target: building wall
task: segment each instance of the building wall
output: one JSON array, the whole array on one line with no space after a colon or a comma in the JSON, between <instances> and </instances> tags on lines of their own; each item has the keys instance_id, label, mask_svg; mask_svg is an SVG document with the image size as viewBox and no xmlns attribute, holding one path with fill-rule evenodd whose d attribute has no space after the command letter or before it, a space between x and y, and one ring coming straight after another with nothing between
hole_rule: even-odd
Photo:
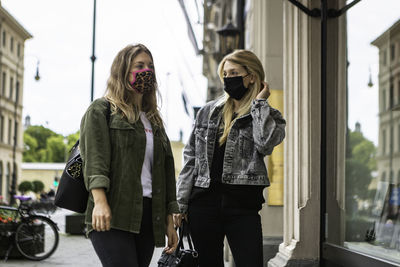
<instances>
[{"instance_id":1,"label":"building wall","mask_svg":"<svg viewBox=\"0 0 400 267\"><path fill-rule=\"evenodd\" d=\"M393 26L371 43L379 49L379 128L379 133L377 157L378 176L379 180L398 184L400 181L400 19Z\"/></svg>"},{"instance_id":2,"label":"building wall","mask_svg":"<svg viewBox=\"0 0 400 267\"><path fill-rule=\"evenodd\" d=\"M174 158L175 172L175 176L177 180L182 167L183 163L183 152L184 144L181 142L183 141L171 141L171 147L173 154Z\"/></svg>"},{"instance_id":3,"label":"building wall","mask_svg":"<svg viewBox=\"0 0 400 267\"><path fill-rule=\"evenodd\" d=\"M32 37L4 8L0 6L0 100L0 194L5 199L9 199L9 192L12 188L12 180L13 166L15 161L17 180L21 174L21 168L23 145L22 109L23 89L24 57L24 41ZM16 145L14 154L14 135L16 132Z\"/></svg>"},{"instance_id":4,"label":"building wall","mask_svg":"<svg viewBox=\"0 0 400 267\"><path fill-rule=\"evenodd\" d=\"M25 169L23 165L21 175L19 180L18 183L19 184L24 181L31 181L38 180L43 182L45 186L44 191L48 192L51 189L55 189L53 184L54 180L55 177L60 178L62 174L63 170L63 168L41 169L31 169L28 167L26 168Z\"/></svg>"}]
</instances>

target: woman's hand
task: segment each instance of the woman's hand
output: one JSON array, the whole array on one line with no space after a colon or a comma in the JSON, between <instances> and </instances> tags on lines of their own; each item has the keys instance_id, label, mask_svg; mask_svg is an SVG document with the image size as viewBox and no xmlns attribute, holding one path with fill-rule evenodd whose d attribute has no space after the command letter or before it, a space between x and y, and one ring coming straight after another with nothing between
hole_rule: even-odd
<instances>
[{"instance_id":1,"label":"woman's hand","mask_svg":"<svg viewBox=\"0 0 400 267\"><path fill-rule=\"evenodd\" d=\"M109 206L107 200L104 189L102 188L97 188L91 190L94 200L94 208L92 214L92 226L94 230L99 231L106 231L110 230L111 226L111 211Z\"/></svg>"},{"instance_id":2,"label":"woman's hand","mask_svg":"<svg viewBox=\"0 0 400 267\"><path fill-rule=\"evenodd\" d=\"M173 218L174 224L176 227L180 227L181 225L182 219L185 219L187 222L187 214L180 213L178 214L173 214Z\"/></svg>"},{"instance_id":3,"label":"woman's hand","mask_svg":"<svg viewBox=\"0 0 400 267\"><path fill-rule=\"evenodd\" d=\"M171 254L172 253L176 250L178 243L178 236L176 231L174 227L174 223L173 220L172 215L167 215L167 231L166 233L168 241L168 245L164 250L167 254Z\"/></svg>"},{"instance_id":4,"label":"woman's hand","mask_svg":"<svg viewBox=\"0 0 400 267\"><path fill-rule=\"evenodd\" d=\"M268 99L268 98L270 95L270 91L268 83L267 83L264 81L263 80L261 84L263 85L263 86L261 90L257 96L256 99Z\"/></svg>"}]
</instances>

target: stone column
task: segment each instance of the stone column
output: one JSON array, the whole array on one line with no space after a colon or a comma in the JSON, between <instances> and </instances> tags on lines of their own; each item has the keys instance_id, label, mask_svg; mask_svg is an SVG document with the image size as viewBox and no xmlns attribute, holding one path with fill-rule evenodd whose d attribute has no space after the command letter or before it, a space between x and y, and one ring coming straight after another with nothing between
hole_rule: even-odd
<instances>
[{"instance_id":1,"label":"stone column","mask_svg":"<svg viewBox=\"0 0 400 267\"><path fill-rule=\"evenodd\" d=\"M283 113L283 9L283 1L279 0L262 1L258 0L248 1L246 7L245 48L254 52L259 58L263 65L266 76L266 80L269 84L271 91L271 95L268 100L269 104ZM260 213L262 222L263 232L264 264L267 264L268 260L275 256L278 251L279 244L282 242L283 228L283 189L284 177L283 173L284 157L284 142L275 148L271 156L265 158L268 168L268 172L271 184L269 188L264 191L264 197L266 201Z\"/></svg>"},{"instance_id":2,"label":"stone column","mask_svg":"<svg viewBox=\"0 0 400 267\"><path fill-rule=\"evenodd\" d=\"M319 250L320 204L320 92L320 19L310 18L288 1L283 1L283 51L284 87L285 115L287 122L285 145L285 151L284 184L285 188L284 201L284 225L283 242L279 247L279 251L275 257L267 263L269 267L288 266L318 266ZM312 4L309 8L319 7L320 0L306 1Z\"/></svg>"},{"instance_id":3,"label":"stone column","mask_svg":"<svg viewBox=\"0 0 400 267\"><path fill-rule=\"evenodd\" d=\"M328 24L327 71L327 145L326 149L327 157L326 173L327 185L327 214L320 214L321 188L320 190L321 122L321 26L320 18L313 18L309 17L288 1L284 1L283 13L284 17L284 83L285 117L287 121L287 134L285 142L285 158L284 175L285 179L284 210L284 227L283 242L279 247L279 252L267 265L271 267L292 266L319 266L320 248L320 217L329 215L329 229L326 235L329 241L337 243L341 239L343 200L345 136L346 88L346 26L344 17L329 20ZM302 1L309 9L320 8L320 0ZM329 8L338 9L346 3L342 0L329 0Z\"/></svg>"}]
</instances>

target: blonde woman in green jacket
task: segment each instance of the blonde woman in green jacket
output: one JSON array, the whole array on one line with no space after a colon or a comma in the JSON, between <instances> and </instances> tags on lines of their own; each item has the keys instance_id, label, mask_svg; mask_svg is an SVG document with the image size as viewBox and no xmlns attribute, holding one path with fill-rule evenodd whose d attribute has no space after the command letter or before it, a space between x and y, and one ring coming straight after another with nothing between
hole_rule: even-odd
<instances>
[{"instance_id":1,"label":"blonde woman in green jacket","mask_svg":"<svg viewBox=\"0 0 400 267\"><path fill-rule=\"evenodd\" d=\"M85 220L88 230L88 235L103 266L132 266L147 267L150 263L155 246L165 246L165 234L168 238L167 253L172 253L176 248L178 240L171 215L177 211L174 164L171 148L158 110L156 97L157 87L153 58L150 51L142 44L127 46L119 52L113 62L105 96L94 101L87 110L81 121L80 144L86 187L90 193Z\"/></svg>"}]
</instances>

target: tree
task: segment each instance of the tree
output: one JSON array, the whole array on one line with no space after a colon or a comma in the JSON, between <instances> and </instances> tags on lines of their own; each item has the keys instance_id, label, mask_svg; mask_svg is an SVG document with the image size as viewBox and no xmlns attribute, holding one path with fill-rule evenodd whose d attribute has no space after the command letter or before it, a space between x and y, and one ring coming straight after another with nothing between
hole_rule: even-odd
<instances>
[{"instance_id":1,"label":"tree","mask_svg":"<svg viewBox=\"0 0 400 267\"><path fill-rule=\"evenodd\" d=\"M20 183L18 187L18 191L19 191L23 194L25 194L25 192L31 191L33 190L33 186L32 182L28 181L24 181Z\"/></svg>"},{"instance_id":2,"label":"tree","mask_svg":"<svg viewBox=\"0 0 400 267\"><path fill-rule=\"evenodd\" d=\"M29 126L24 132L24 147L25 149L23 153L23 162L51 162L47 155L47 140L50 138L59 135L49 129L42 126Z\"/></svg>"},{"instance_id":3,"label":"tree","mask_svg":"<svg viewBox=\"0 0 400 267\"><path fill-rule=\"evenodd\" d=\"M54 132L49 129L42 126L30 126L25 130L24 135L24 143L23 162L64 162L67 153L76 142L79 138L79 131L76 132L65 137L61 135ZM66 137L67 145L63 142Z\"/></svg>"},{"instance_id":4,"label":"tree","mask_svg":"<svg viewBox=\"0 0 400 267\"><path fill-rule=\"evenodd\" d=\"M38 157L38 144L37 139L36 139L27 133L25 132L23 136L24 140L24 147L23 158L24 162L33 162L37 161Z\"/></svg>"},{"instance_id":5,"label":"tree","mask_svg":"<svg viewBox=\"0 0 400 267\"><path fill-rule=\"evenodd\" d=\"M38 150L43 149L45 149L47 145L47 139L53 136L59 135L57 134L51 130L42 126L29 126L25 131L26 134L28 134L35 139L36 139L38 145L37 148Z\"/></svg>"},{"instance_id":6,"label":"tree","mask_svg":"<svg viewBox=\"0 0 400 267\"><path fill-rule=\"evenodd\" d=\"M72 148L80 137L80 131L76 131L78 132L71 134L67 136L68 144L67 142L67 147L68 151Z\"/></svg>"},{"instance_id":7,"label":"tree","mask_svg":"<svg viewBox=\"0 0 400 267\"><path fill-rule=\"evenodd\" d=\"M349 130L348 147L349 154L346 159L346 169L345 173L346 177L345 183L346 193L346 210L351 213L352 208L357 204L356 200L366 200L371 198L371 192L368 188L373 178L371 173L377 169L376 156L376 148L372 141L365 138L361 132Z\"/></svg>"},{"instance_id":8,"label":"tree","mask_svg":"<svg viewBox=\"0 0 400 267\"><path fill-rule=\"evenodd\" d=\"M66 147L63 140L64 140L63 136L59 135L58 136L54 136L50 137L47 141L46 154L46 162L64 162L65 160L65 155Z\"/></svg>"},{"instance_id":9,"label":"tree","mask_svg":"<svg viewBox=\"0 0 400 267\"><path fill-rule=\"evenodd\" d=\"M45 186L43 182L39 180L34 180L32 183L33 186L32 191L36 193L41 193L43 191Z\"/></svg>"}]
</instances>

